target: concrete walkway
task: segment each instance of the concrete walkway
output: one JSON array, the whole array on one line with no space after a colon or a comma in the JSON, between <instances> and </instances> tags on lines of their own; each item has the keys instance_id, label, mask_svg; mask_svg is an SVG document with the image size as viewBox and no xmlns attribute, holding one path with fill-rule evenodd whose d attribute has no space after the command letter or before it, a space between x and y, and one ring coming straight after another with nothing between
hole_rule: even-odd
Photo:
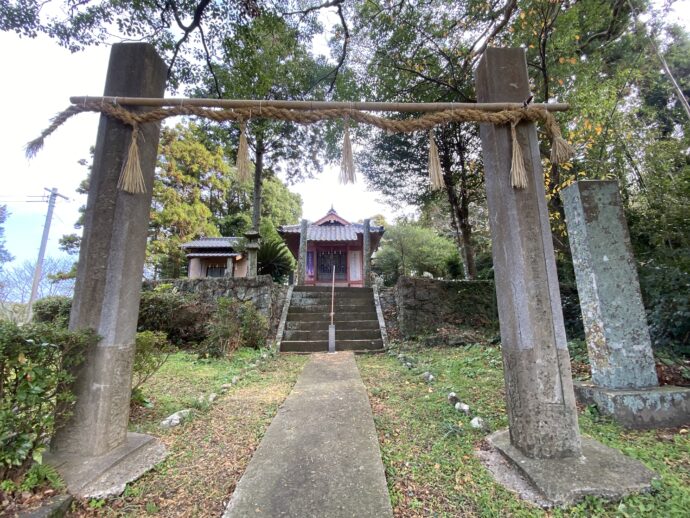
<instances>
[{"instance_id":1,"label":"concrete walkway","mask_svg":"<svg viewBox=\"0 0 690 518\"><path fill-rule=\"evenodd\" d=\"M252 516L275 517L318 517L322 518L343 517L393 517L376 433L367 395L351 351L332 354L314 354L304 369L293 390L274 418L238 485L224 513L223 518Z\"/></svg>"}]
</instances>

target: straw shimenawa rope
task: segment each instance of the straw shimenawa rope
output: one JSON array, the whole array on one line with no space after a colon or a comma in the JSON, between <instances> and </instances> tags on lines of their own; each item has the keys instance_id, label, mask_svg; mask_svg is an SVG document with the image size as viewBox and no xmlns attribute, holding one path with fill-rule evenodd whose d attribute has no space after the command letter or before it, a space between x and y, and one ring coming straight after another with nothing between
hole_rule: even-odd
<instances>
[{"instance_id":1,"label":"straw shimenawa rope","mask_svg":"<svg viewBox=\"0 0 690 518\"><path fill-rule=\"evenodd\" d=\"M429 131L438 125L457 122L475 122L502 125L510 124L512 128L522 121L542 123L552 144L551 159L552 163L564 163L573 156L574 150L563 138L557 122L553 115L544 108L533 106L493 112L469 108L452 109L429 113L415 118L396 120L380 117L364 111L349 109L316 109L307 111L265 106L260 111L248 109L222 109L199 106L179 105L152 109L144 112L133 112L117 104L90 101L71 106L53 119L50 126L43 131L39 137L28 144L26 148L27 157L33 157L42 148L45 138L71 117L83 112L98 112L133 127L150 122L159 122L169 117L180 116L196 116L219 122L228 121L236 121L242 124L253 118L264 118L280 120L303 124L311 124L321 121L349 118L357 122L372 125L388 132L401 133L420 131ZM134 131L127 162L135 159L138 153L137 146L138 131ZM514 150L514 167L519 173L519 161L520 153ZM126 164L122 171L130 171L133 175L137 174L136 166ZM242 167L242 159L241 148L238 152L238 168ZM523 183L513 178L513 187L520 188Z\"/></svg>"},{"instance_id":2,"label":"straw shimenawa rope","mask_svg":"<svg viewBox=\"0 0 690 518\"><path fill-rule=\"evenodd\" d=\"M349 129L349 116L346 116L344 123L344 131L342 151L340 176L339 179L341 184L355 183L356 179L356 175Z\"/></svg>"},{"instance_id":3,"label":"straw shimenawa rope","mask_svg":"<svg viewBox=\"0 0 690 518\"><path fill-rule=\"evenodd\" d=\"M429 162L428 167L431 186L433 190L443 189L444 185L437 145L435 141L434 132L432 128L429 132Z\"/></svg>"}]
</instances>

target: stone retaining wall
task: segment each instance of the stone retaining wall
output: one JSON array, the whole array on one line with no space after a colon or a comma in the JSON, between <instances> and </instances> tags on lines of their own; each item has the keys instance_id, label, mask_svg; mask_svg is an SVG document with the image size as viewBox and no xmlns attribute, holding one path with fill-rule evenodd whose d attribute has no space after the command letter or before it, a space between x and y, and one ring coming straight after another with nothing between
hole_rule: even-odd
<instances>
[{"instance_id":1,"label":"stone retaining wall","mask_svg":"<svg viewBox=\"0 0 690 518\"><path fill-rule=\"evenodd\" d=\"M398 317L398 326L402 335L407 337L436 332L440 327L451 326L470 326L479 327L496 326L498 320L494 285L492 281L447 281L416 277L401 277L394 288Z\"/></svg>"},{"instance_id":2,"label":"stone retaining wall","mask_svg":"<svg viewBox=\"0 0 690 518\"><path fill-rule=\"evenodd\" d=\"M274 334L278 326L288 286L275 283L269 275L262 275L255 278L234 278L230 277L191 279L165 279L154 281L144 281L142 291L151 290L160 284L171 284L181 293L198 295L202 301L212 303L219 297L235 298L241 301L251 301L255 306L270 322L270 332Z\"/></svg>"}]
</instances>

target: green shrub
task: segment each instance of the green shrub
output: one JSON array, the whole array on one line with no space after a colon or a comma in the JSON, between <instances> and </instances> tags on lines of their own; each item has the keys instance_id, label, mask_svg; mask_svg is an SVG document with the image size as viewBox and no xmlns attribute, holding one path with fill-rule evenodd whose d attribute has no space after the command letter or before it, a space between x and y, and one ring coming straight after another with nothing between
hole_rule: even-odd
<instances>
[{"instance_id":1,"label":"green shrub","mask_svg":"<svg viewBox=\"0 0 690 518\"><path fill-rule=\"evenodd\" d=\"M207 337L203 344L202 355L213 357L225 357L241 346L259 349L264 346L268 330L267 320L258 311L251 302L241 302L236 299L222 297L217 300L217 308L207 325Z\"/></svg>"},{"instance_id":2,"label":"green shrub","mask_svg":"<svg viewBox=\"0 0 690 518\"><path fill-rule=\"evenodd\" d=\"M257 266L259 275L271 275L272 279L277 282L282 282L287 278L288 274L294 270L295 262L289 250L283 241L279 239L263 241L257 253Z\"/></svg>"},{"instance_id":3,"label":"green shrub","mask_svg":"<svg viewBox=\"0 0 690 518\"><path fill-rule=\"evenodd\" d=\"M145 331L162 332L166 334L169 341L175 345L201 343L206 337L206 330L205 325L211 314L210 304L202 303L197 296L189 295L183 295L174 291L146 291L141 294L138 323L138 331Z\"/></svg>"},{"instance_id":4,"label":"green shrub","mask_svg":"<svg viewBox=\"0 0 690 518\"><path fill-rule=\"evenodd\" d=\"M690 351L688 347L690 343L690 275L678 267L666 265L653 261L649 262L639 267L640 285L647 312L647 317L651 339L655 347L676 346L684 356L690 356Z\"/></svg>"},{"instance_id":5,"label":"green shrub","mask_svg":"<svg viewBox=\"0 0 690 518\"><path fill-rule=\"evenodd\" d=\"M73 396L67 387L72 378L68 371L81 360L83 350L96 343L97 337L92 331L70 332L54 324L31 324L20 327L10 322L0 322L0 479L12 478L17 481L34 460L40 462L41 456L54 429L57 418L70 411Z\"/></svg>"},{"instance_id":6,"label":"green shrub","mask_svg":"<svg viewBox=\"0 0 690 518\"><path fill-rule=\"evenodd\" d=\"M33 321L41 323L54 323L62 327L67 327L69 323L72 300L70 297L60 296L51 296L36 301L33 306Z\"/></svg>"},{"instance_id":7,"label":"green shrub","mask_svg":"<svg viewBox=\"0 0 690 518\"><path fill-rule=\"evenodd\" d=\"M56 489L60 489L64 487L64 483L59 474L53 466L46 464L40 464L36 463L31 466L24 476L18 488L20 491L32 491L39 487L47 485Z\"/></svg>"},{"instance_id":8,"label":"green shrub","mask_svg":"<svg viewBox=\"0 0 690 518\"><path fill-rule=\"evenodd\" d=\"M135 391L158 370L165 362L173 351L173 349L167 338L165 333L161 332L143 331L136 334L136 349L133 367L133 373L132 390Z\"/></svg>"}]
</instances>

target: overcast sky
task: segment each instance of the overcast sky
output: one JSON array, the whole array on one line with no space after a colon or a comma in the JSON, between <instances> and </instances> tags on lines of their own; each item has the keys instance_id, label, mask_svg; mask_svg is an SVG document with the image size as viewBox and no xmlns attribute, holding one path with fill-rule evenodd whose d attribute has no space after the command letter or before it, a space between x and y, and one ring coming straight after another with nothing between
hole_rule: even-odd
<instances>
[{"instance_id":1,"label":"overcast sky","mask_svg":"<svg viewBox=\"0 0 690 518\"><path fill-rule=\"evenodd\" d=\"M36 259L47 209L46 202L29 202L29 200L40 200L45 188L55 187L70 200L58 199L52 223L47 256L59 256L58 239L64 234L74 232L73 225L78 216L78 209L86 201L75 192L87 169L77 163L81 159L89 159L89 148L95 143L98 115L82 114L73 118L47 139L43 150L29 162L24 156L24 145L40 134L55 114L68 107L70 95L102 95L109 54L109 47L95 47L76 54L71 54L46 37L28 39L0 32L0 68L3 72L3 79L0 83L0 97L4 102L0 138L2 186L0 190L0 204L7 204L10 215L5 224L6 246L17 262ZM302 195L304 217L311 220L318 219L333 205L342 217L355 221L379 213L391 221L397 214L379 201L376 193L367 191L363 181L347 186L339 185L337 168L324 171L318 178L290 187ZM690 26L690 0L676 3L675 14Z\"/></svg>"}]
</instances>

